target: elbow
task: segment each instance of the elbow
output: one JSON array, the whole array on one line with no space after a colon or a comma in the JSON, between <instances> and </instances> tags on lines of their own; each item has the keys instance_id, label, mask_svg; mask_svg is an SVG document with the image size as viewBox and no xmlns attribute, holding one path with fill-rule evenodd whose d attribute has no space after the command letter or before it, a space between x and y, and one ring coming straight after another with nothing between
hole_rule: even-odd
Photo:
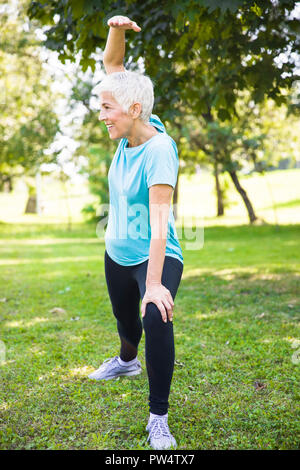
<instances>
[{"instance_id":1,"label":"elbow","mask_svg":"<svg viewBox=\"0 0 300 470\"><path fill-rule=\"evenodd\" d=\"M104 67L105 69L107 74L110 74L116 72L123 72L126 70L123 64L115 64L109 61L107 61L103 60Z\"/></svg>"}]
</instances>

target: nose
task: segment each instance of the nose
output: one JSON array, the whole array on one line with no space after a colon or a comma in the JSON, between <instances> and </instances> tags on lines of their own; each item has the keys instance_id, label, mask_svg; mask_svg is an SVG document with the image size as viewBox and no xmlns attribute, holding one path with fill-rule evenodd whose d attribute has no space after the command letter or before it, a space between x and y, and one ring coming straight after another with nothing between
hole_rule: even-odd
<instances>
[{"instance_id":1,"label":"nose","mask_svg":"<svg viewBox=\"0 0 300 470\"><path fill-rule=\"evenodd\" d=\"M99 114L99 121L102 121L106 119L106 117L103 109L102 109Z\"/></svg>"}]
</instances>

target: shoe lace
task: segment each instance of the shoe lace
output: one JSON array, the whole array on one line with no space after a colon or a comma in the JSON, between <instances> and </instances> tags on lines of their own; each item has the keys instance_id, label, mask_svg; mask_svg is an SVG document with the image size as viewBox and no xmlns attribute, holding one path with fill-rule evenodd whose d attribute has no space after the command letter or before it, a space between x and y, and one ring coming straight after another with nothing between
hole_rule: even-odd
<instances>
[{"instance_id":1,"label":"shoe lace","mask_svg":"<svg viewBox=\"0 0 300 470\"><path fill-rule=\"evenodd\" d=\"M104 361L98 370L100 371L98 372L102 372L105 371L109 364L113 363L116 360L117 356L116 357L107 359Z\"/></svg>"},{"instance_id":2,"label":"shoe lace","mask_svg":"<svg viewBox=\"0 0 300 470\"><path fill-rule=\"evenodd\" d=\"M151 437L155 438L168 437L170 438L170 433L167 421L165 418L153 418L153 420L150 425L150 430L148 438L148 441Z\"/></svg>"}]
</instances>

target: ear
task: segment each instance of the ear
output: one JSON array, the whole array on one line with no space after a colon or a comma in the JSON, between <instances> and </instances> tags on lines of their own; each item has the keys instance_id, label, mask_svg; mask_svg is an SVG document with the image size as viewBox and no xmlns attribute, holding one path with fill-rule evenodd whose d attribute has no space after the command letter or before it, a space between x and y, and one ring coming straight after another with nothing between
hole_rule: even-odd
<instances>
[{"instance_id":1,"label":"ear","mask_svg":"<svg viewBox=\"0 0 300 470\"><path fill-rule=\"evenodd\" d=\"M142 111L142 107L141 103L137 102L132 105L131 104L130 110L130 114L133 119L137 119L140 115Z\"/></svg>"}]
</instances>

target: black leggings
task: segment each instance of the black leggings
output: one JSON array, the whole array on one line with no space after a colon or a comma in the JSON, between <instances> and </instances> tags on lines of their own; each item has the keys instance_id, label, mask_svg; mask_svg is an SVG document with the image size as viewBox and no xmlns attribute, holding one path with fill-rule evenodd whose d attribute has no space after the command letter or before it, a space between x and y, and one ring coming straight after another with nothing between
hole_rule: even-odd
<instances>
[{"instance_id":1,"label":"black leggings","mask_svg":"<svg viewBox=\"0 0 300 470\"><path fill-rule=\"evenodd\" d=\"M146 307L146 313L143 319L143 325L140 316L140 301L144 296L148 261L132 266L124 266L113 261L105 250L105 275L113 312L117 320L117 327L121 343L120 358L125 361L130 361L137 356L138 347L142 334L143 326L145 331L146 366L148 375L150 395L149 400L150 412L159 415L166 414L169 406L168 400L173 372L175 352L174 346L173 323L168 320L164 323L159 310L154 303L148 303ZM169 256L165 256L162 277L162 283L170 292L174 301L183 271L183 264L176 258Z\"/></svg>"}]
</instances>

